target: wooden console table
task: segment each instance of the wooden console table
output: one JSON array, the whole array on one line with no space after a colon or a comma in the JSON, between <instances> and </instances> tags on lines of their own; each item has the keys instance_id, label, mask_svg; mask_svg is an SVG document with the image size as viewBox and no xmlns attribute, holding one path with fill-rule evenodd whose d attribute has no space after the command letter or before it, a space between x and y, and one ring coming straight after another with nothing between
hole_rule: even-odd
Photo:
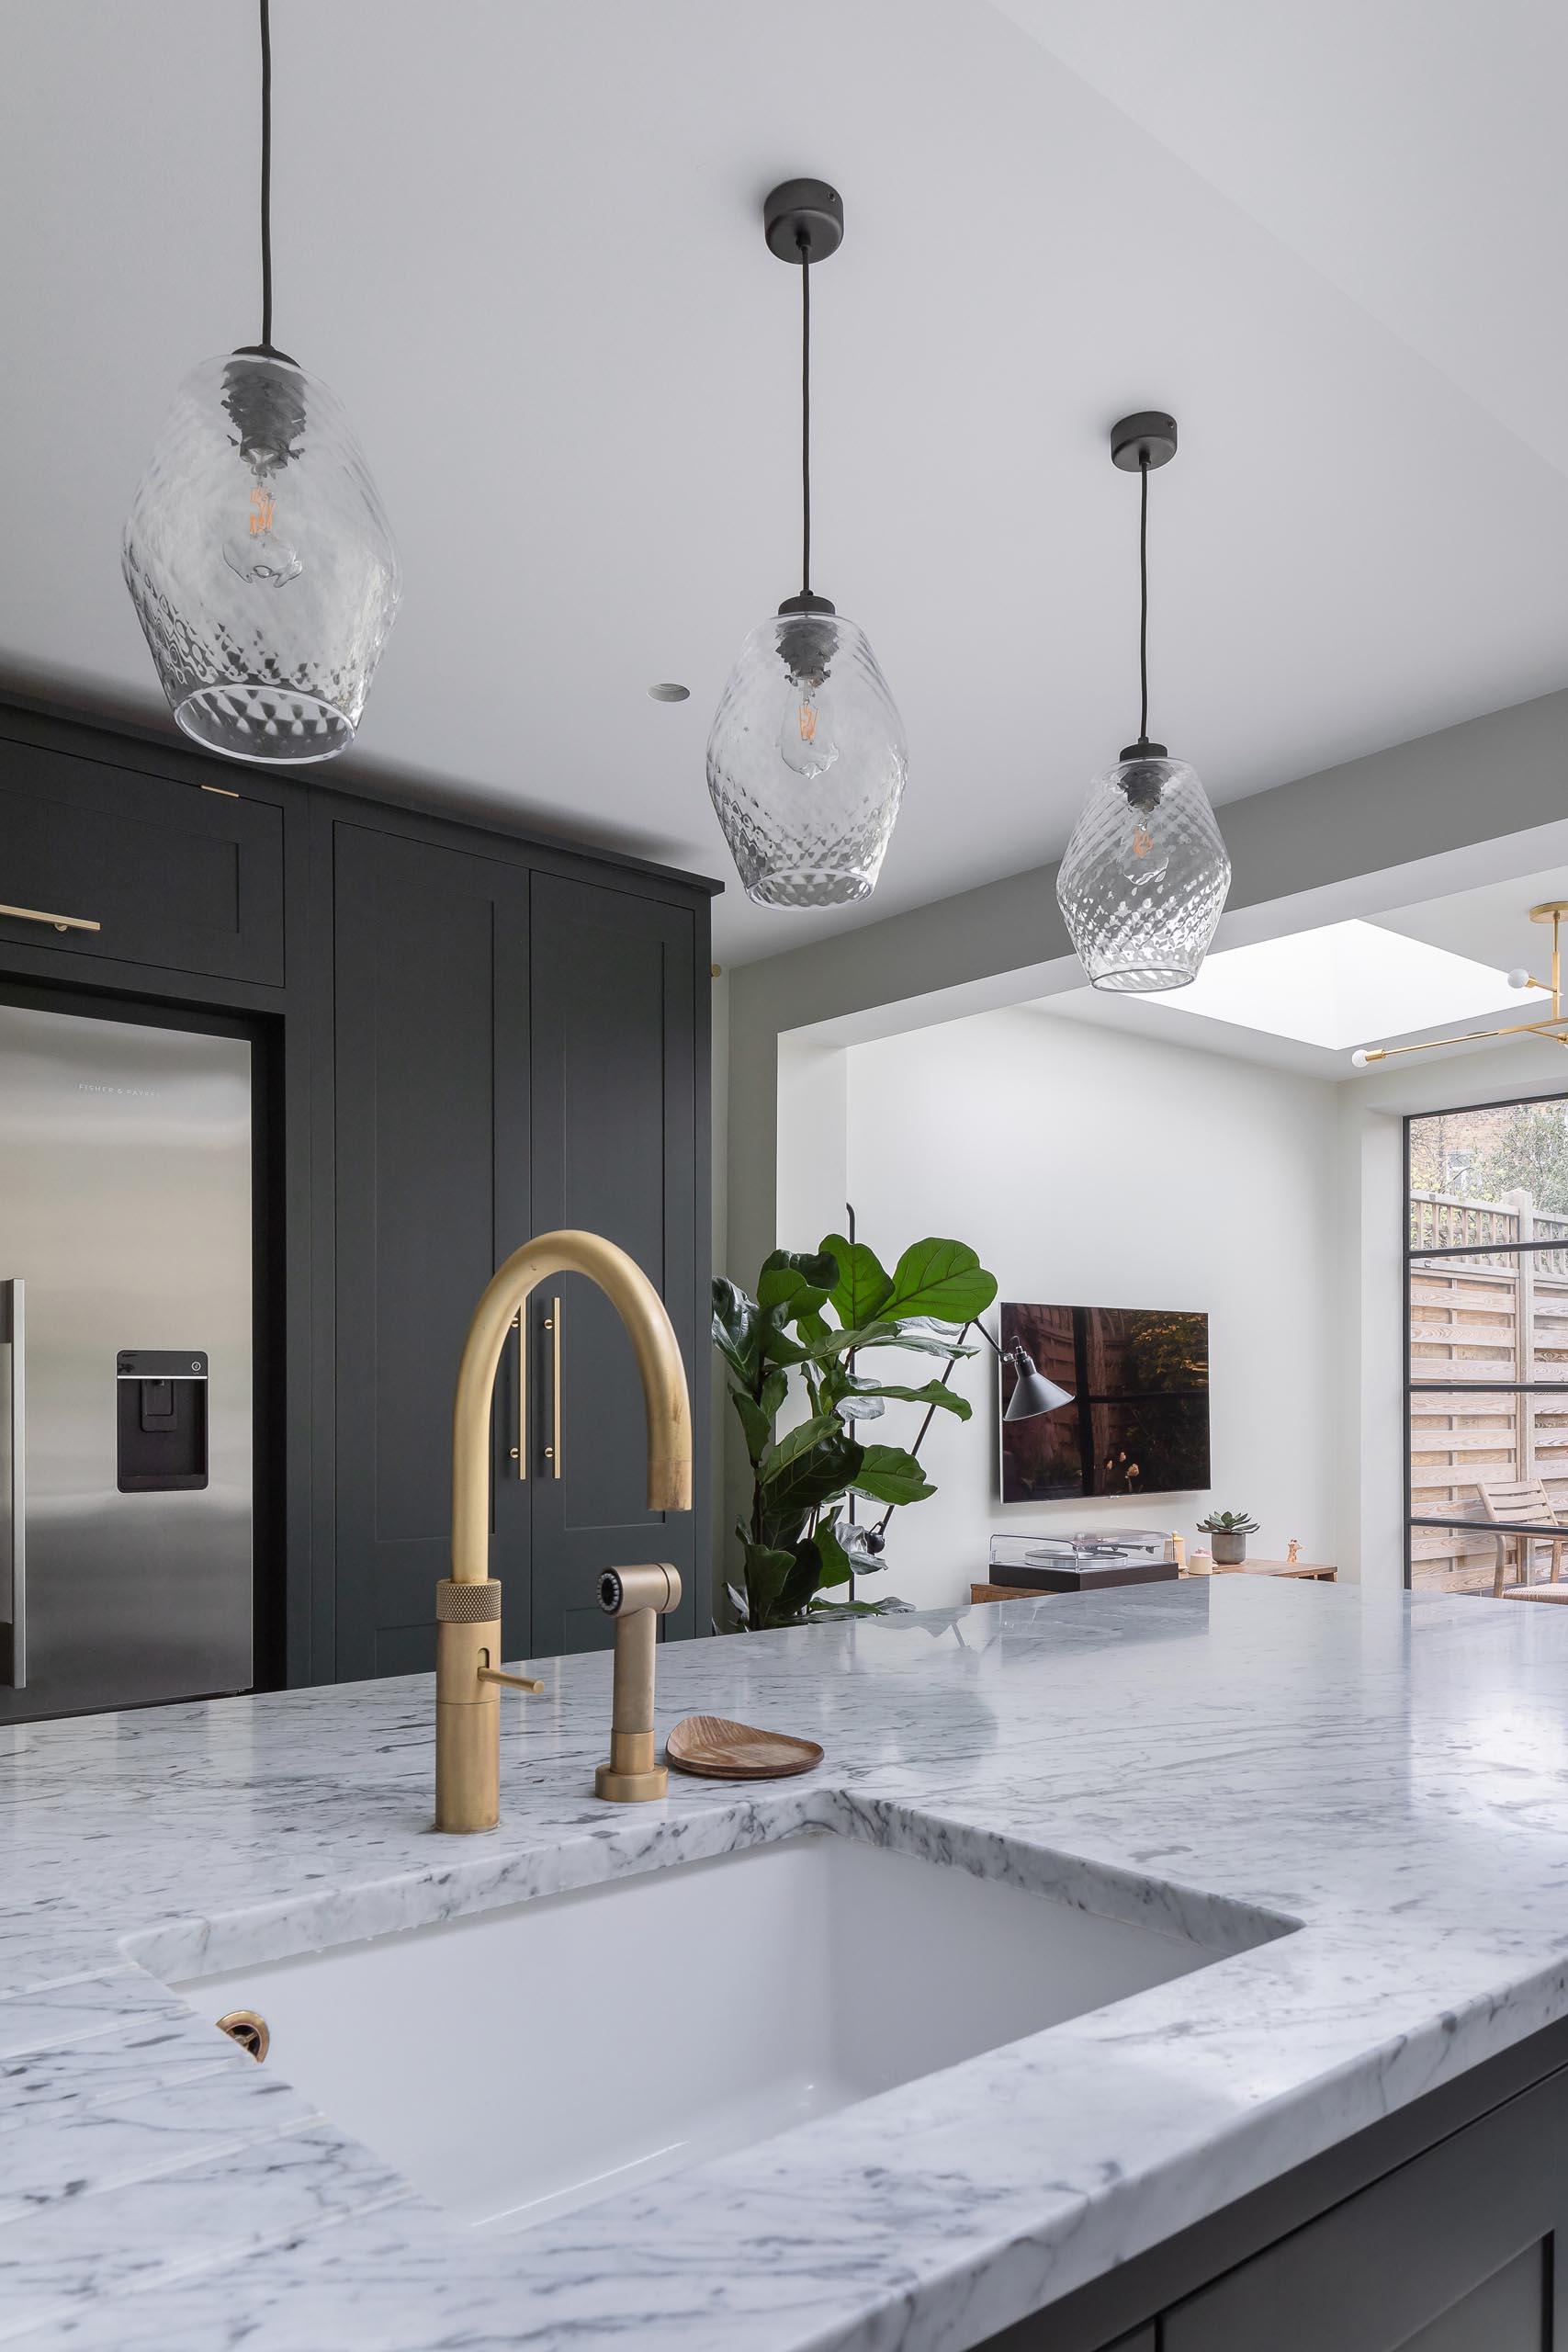
<instances>
[{"instance_id":1,"label":"wooden console table","mask_svg":"<svg viewBox=\"0 0 1568 2352\"><path fill-rule=\"evenodd\" d=\"M1210 1571L1185 1570L1186 1576L1212 1574L1217 1576L1243 1574L1310 1581L1337 1582L1337 1566L1301 1562L1250 1560L1230 1566L1214 1566ZM976 1582L970 1585L970 1601L974 1605L1014 1600L1039 1600L1064 1597L1058 1592L1040 1589ZM1513 1589L1521 1595L1532 1591L1539 1597L1555 1596L1568 1602L1568 1582L1559 1586Z\"/></svg>"},{"instance_id":2,"label":"wooden console table","mask_svg":"<svg viewBox=\"0 0 1568 2352\"><path fill-rule=\"evenodd\" d=\"M1336 1582L1337 1574L1337 1566L1313 1563L1250 1559L1227 1566L1214 1562L1210 1572L1216 1576L1245 1574L1305 1580Z\"/></svg>"}]
</instances>

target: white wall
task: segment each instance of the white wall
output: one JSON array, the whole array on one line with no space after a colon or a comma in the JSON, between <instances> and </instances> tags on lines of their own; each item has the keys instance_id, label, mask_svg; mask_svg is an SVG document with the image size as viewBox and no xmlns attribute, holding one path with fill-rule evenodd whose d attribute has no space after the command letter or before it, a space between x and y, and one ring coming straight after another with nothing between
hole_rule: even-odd
<instances>
[{"instance_id":1,"label":"white wall","mask_svg":"<svg viewBox=\"0 0 1568 2352\"><path fill-rule=\"evenodd\" d=\"M930 1232L970 1241L1011 1299L1206 1310L1212 1321L1213 1496L1003 1507L998 1500L996 1362L987 1351L954 1374L976 1409L966 1426L939 1414L922 1453L939 1492L895 1516L888 1589L919 1606L949 1603L984 1575L990 1532L1093 1523L1167 1525L1190 1537L1208 1505L1251 1509L1264 1522L1257 1545L1278 1556L1296 1535L1306 1557L1335 1558L1337 1088L1178 1046L1146 1042L1032 1009L1010 1009L846 1048L847 1179L862 1235L889 1263L904 1245ZM876 1427L878 1438L908 1443L919 1417L898 1406ZM818 1235L780 1232L788 1246L811 1246Z\"/></svg>"}]
</instances>

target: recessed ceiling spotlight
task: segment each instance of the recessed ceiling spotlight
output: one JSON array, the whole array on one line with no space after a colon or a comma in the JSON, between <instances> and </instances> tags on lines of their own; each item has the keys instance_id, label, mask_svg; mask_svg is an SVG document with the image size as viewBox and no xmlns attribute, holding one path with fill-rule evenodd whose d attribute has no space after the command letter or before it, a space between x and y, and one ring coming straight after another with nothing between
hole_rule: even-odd
<instances>
[{"instance_id":1,"label":"recessed ceiling spotlight","mask_svg":"<svg viewBox=\"0 0 1568 2352\"><path fill-rule=\"evenodd\" d=\"M647 690L649 697L657 702L667 703L680 703L689 698L690 689L682 684L666 682L651 684Z\"/></svg>"}]
</instances>

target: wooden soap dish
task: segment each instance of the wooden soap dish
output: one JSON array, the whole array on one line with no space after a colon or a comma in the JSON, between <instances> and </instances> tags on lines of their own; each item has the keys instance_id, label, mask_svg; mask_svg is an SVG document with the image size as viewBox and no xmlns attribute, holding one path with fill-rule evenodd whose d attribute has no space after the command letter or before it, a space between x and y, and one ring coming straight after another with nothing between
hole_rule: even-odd
<instances>
[{"instance_id":1,"label":"wooden soap dish","mask_svg":"<svg viewBox=\"0 0 1568 2352\"><path fill-rule=\"evenodd\" d=\"M750 1781L790 1776L808 1771L822 1761L824 1751L818 1743L780 1733L765 1731L727 1719L705 1715L692 1715L676 1724L667 1738L666 1759L671 1768L686 1774L726 1781Z\"/></svg>"}]
</instances>

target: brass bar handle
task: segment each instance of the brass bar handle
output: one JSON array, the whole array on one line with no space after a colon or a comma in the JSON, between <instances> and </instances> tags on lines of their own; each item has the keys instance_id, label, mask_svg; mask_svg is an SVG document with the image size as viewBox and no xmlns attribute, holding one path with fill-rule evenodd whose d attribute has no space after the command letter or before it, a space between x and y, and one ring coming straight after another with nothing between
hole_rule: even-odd
<instances>
[{"instance_id":1,"label":"brass bar handle","mask_svg":"<svg viewBox=\"0 0 1568 2352\"><path fill-rule=\"evenodd\" d=\"M0 1283L0 1342L8 1345L10 1355L9 1430L9 1465L10 1688L24 1689L27 1681L26 1601L26 1331L24 1279L17 1277Z\"/></svg>"},{"instance_id":2,"label":"brass bar handle","mask_svg":"<svg viewBox=\"0 0 1568 2352\"><path fill-rule=\"evenodd\" d=\"M15 905L0 904L0 916L52 925L58 931L62 933L73 931L96 933L101 932L102 924L95 920L74 917Z\"/></svg>"},{"instance_id":3,"label":"brass bar handle","mask_svg":"<svg viewBox=\"0 0 1568 2352\"><path fill-rule=\"evenodd\" d=\"M477 1669L478 1679L483 1682L489 1682L514 1689L534 1695L543 1695L547 1687L542 1680L513 1674L489 1667L482 1667Z\"/></svg>"},{"instance_id":4,"label":"brass bar handle","mask_svg":"<svg viewBox=\"0 0 1568 2352\"><path fill-rule=\"evenodd\" d=\"M558 1481L561 1476L562 1433L561 1370L561 1298L558 1295L551 1298L551 1314L545 1319L545 1329L551 1336L552 1380L552 1442L545 1447L545 1459L550 1463L552 1478Z\"/></svg>"},{"instance_id":5,"label":"brass bar handle","mask_svg":"<svg viewBox=\"0 0 1568 2352\"><path fill-rule=\"evenodd\" d=\"M512 1325L518 1336L517 1364L517 1417L516 1443L510 1448L510 1457L517 1465L517 1478L525 1482L527 1476L527 1355L526 1310L521 1307Z\"/></svg>"}]
</instances>

